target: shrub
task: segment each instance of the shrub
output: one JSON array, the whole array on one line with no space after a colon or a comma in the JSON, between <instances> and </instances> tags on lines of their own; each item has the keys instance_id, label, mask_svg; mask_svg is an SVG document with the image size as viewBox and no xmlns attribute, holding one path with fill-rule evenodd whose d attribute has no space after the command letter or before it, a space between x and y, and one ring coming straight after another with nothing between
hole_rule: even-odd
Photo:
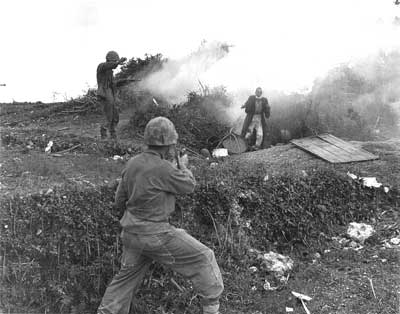
<instances>
[{"instance_id":1,"label":"shrub","mask_svg":"<svg viewBox=\"0 0 400 314\"><path fill-rule=\"evenodd\" d=\"M97 307L107 284L119 267L120 243L118 237L120 213L112 208L114 188L108 187L81 191L72 186L67 186L47 195L43 194L20 197L3 198L1 204L2 220L0 240L2 262L6 267L1 276L2 297L0 307L15 310L24 306L66 313L92 311ZM303 179L286 175L265 181L259 174L265 172L260 168L249 174L236 165L220 169L201 169L202 176L193 195L179 197L176 212L172 220L174 224L184 228L207 245L214 248L223 268L233 267L236 271L247 266L247 251L251 247L266 251L277 241L283 249L298 242L312 245L321 240L321 232L328 236L334 234L336 225L344 225L351 221L363 221L375 215L376 206L384 202L393 202L387 194L372 189L364 188L339 176L332 171L318 171ZM177 305L175 294L158 286L154 287L152 282L146 279L146 287L151 287L152 295L146 295L148 306L159 306L159 300L171 306L189 304L191 296L185 294L185 299ZM166 274L162 267L157 266L152 273L153 278L158 278L167 285L171 271Z\"/></svg>"},{"instance_id":2,"label":"shrub","mask_svg":"<svg viewBox=\"0 0 400 314\"><path fill-rule=\"evenodd\" d=\"M170 106L162 102L157 106L151 101L144 110L138 110L132 115L129 125L129 132L133 135L137 133L143 133L147 122L153 118L159 116L164 116L170 119L174 123L180 138L179 140L183 145L200 149L205 147L209 149L215 148L218 143L215 139L222 138L229 130L229 125L228 121L222 121L223 113L229 106L229 99L223 90L218 89L206 95L200 95L194 92L189 93L187 101L183 104Z\"/></svg>"}]
</instances>

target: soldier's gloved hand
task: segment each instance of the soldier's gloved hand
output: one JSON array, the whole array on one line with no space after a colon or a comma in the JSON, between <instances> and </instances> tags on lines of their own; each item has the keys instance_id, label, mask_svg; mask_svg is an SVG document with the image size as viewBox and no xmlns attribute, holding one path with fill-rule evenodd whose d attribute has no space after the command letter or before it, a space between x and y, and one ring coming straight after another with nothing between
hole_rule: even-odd
<instances>
[{"instance_id":1,"label":"soldier's gloved hand","mask_svg":"<svg viewBox=\"0 0 400 314\"><path fill-rule=\"evenodd\" d=\"M123 57L121 59L120 57L119 64L124 64L122 63L126 62L127 58Z\"/></svg>"}]
</instances>

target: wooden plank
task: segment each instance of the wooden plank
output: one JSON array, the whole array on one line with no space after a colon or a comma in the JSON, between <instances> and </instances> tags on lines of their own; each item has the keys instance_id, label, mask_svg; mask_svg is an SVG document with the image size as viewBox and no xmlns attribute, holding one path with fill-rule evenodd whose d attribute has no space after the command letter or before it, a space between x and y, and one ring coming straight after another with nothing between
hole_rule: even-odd
<instances>
[{"instance_id":1,"label":"wooden plank","mask_svg":"<svg viewBox=\"0 0 400 314\"><path fill-rule=\"evenodd\" d=\"M315 137L316 138L310 138L298 140L292 140L291 142L296 145L305 150L321 158L330 162L335 163L341 162L341 159L336 155L320 146L323 142L324 141L320 139Z\"/></svg>"},{"instance_id":2,"label":"wooden plank","mask_svg":"<svg viewBox=\"0 0 400 314\"><path fill-rule=\"evenodd\" d=\"M378 157L368 152L358 148L345 141L344 141L329 134L322 134L324 135L310 137L301 139L292 140L291 142L295 145L323 159L332 163L343 163L360 161L364 161L368 160L377 159Z\"/></svg>"},{"instance_id":3,"label":"wooden plank","mask_svg":"<svg viewBox=\"0 0 400 314\"><path fill-rule=\"evenodd\" d=\"M345 151L340 148L329 143L325 141L320 139L320 142L318 142L318 146L322 148L326 151L333 156L335 156L336 162L347 162L352 160L353 155L350 153Z\"/></svg>"},{"instance_id":4,"label":"wooden plank","mask_svg":"<svg viewBox=\"0 0 400 314\"><path fill-rule=\"evenodd\" d=\"M347 142L340 139L329 134L321 134L323 135L319 135L318 137L323 139L328 142L336 146L340 147L345 150L352 153L355 152L360 152L360 149L354 146Z\"/></svg>"},{"instance_id":5,"label":"wooden plank","mask_svg":"<svg viewBox=\"0 0 400 314\"><path fill-rule=\"evenodd\" d=\"M317 136L319 137L330 143L343 149L343 150L355 155L352 157L359 160L367 160L378 159L379 157L360 148L358 148L351 144L341 139L336 137L329 134L325 134Z\"/></svg>"},{"instance_id":6,"label":"wooden plank","mask_svg":"<svg viewBox=\"0 0 400 314\"><path fill-rule=\"evenodd\" d=\"M320 157L324 159L334 163L336 162L340 162L341 160L340 156L339 156L330 150L325 146L322 144L325 143L321 140L315 139L313 141L308 144L307 143L303 143L303 147L307 148L307 150L311 151Z\"/></svg>"}]
</instances>

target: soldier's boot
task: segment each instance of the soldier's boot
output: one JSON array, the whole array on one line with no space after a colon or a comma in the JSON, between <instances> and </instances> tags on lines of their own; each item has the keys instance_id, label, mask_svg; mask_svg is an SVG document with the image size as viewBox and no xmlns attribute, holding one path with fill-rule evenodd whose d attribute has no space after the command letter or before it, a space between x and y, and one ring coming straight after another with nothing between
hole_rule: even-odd
<instances>
[{"instance_id":1,"label":"soldier's boot","mask_svg":"<svg viewBox=\"0 0 400 314\"><path fill-rule=\"evenodd\" d=\"M100 129L100 133L101 139L106 139L107 137L107 129L102 126Z\"/></svg>"}]
</instances>

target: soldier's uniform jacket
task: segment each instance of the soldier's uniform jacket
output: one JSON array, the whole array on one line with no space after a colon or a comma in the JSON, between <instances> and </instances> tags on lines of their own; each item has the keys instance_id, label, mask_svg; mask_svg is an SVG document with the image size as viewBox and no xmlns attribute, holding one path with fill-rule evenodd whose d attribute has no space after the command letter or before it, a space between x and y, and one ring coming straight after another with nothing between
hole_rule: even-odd
<instances>
[{"instance_id":1,"label":"soldier's uniform jacket","mask_svg":"<svg viewBox=\"0 0 400 314\"><path fill-rule=\"evenodd\" d=\"M255 95L251 95L246 102L244 106L245 106L245 112L248 114L253 114L251 115L264 113L266 118L269 118L270 114L270 106L269 106L267 98L263 97L262 97L258 99Z\"/></svg>"},{"instance_id":2,"label":"soldier's uniform jacket","mask_svg":"<svg viewBox=\"0 0 400 314\"><path fill-rule=\"evenodd\" d=\"M110 93L114 96L115 96L116 86L115 88L113 73L113 69L114 69L119 65L119 61L115 62L107 61L108 62L101 63L98 65L97 72L97 79L98 89L97 94L98 96L106 98Z\"/></svg>"},{"instance_id":3,"label":"soldier's uniform jacket","mask_svg":"<svg viewBox=\"0 0 400 314\"><path fill-rule=\"evenodd\" d=\"M161 155L152 150L148 150L129 160L125 168L122 172L122 179L118 187L116 194L115 203L116 207L125 209L124 215L120 222L123 229L129 232L140 234L153 234L162 233L170 230L171 226L168 220L169 216L175 209L175 195L191 193L194 189L195 185L195 180L190 170L186 169L178 169L169 161L162 159Z\"/></svg>"}]
</instances>

